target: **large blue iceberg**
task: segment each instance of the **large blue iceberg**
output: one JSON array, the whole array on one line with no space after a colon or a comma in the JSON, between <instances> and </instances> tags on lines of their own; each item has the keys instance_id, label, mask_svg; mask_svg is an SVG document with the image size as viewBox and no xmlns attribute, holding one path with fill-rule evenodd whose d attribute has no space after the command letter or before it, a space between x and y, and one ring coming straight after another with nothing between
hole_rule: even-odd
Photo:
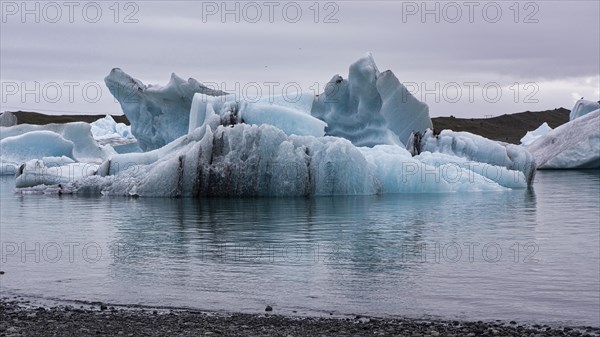
<instances>
[{"instance_id":1,"label":"large blue iceberg","mask_svg":"<svg viewBox=\"0 0 600 337\"><path fill-rule=\"evenodd\" d=\"M524 147L497 142L468 133L445 130L438 134L433 133L427 105L414 98L391 71L379 72L371 55L367 54L351 65L348 78L335 75L321 95L303 95L300 100L289 102L283 96L248 102L222 92L211 90L192 79L184 81L174 75L167 86L147 86L116 68L106 77L106 83L120 103L131 124L131 131L144 152L134 153L114 153L84 170L61 170L61 166L48 167L43 160L31 160L20 167L16 182L17 187L25 190L55 191L57 185L62 193L84 193L113 195L188 197L358 195L401 193L480 191L494 191L531 186L535 170L534 158Z\"/></svg>"}]
</instances>

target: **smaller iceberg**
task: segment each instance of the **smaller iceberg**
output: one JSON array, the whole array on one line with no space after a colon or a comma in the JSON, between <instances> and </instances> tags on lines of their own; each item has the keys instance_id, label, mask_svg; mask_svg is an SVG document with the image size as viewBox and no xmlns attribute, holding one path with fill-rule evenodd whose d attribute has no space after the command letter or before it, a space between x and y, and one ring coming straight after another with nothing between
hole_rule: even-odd
<instances>
[{"instance_id":1,"label":"smaller iceberg","mask_svg":"<svg viewBox=\"0 0 600 337\"><path fill-rule=\"evenodd\" d=\"M600 102L597 102L589 101L581 99L577 101L570 113L569 117L570 121L572 121L587 114L596 110L600 109Z\"/></svg>"},{"instance_id":2,"label":"smaller iceberg","mask_svg":"<svg viewBox=\"0 0 600 337\"><path fill-rule=\"evenodd\" d=\"M19 124L17 118L15 114L9 111L5 111L5 112L0 113L0 127L8 127Z\"/></svg>"},{"instance_id":3,"label":"smaller iceberg","mask_svg":"<svg viewBox=\"0 0 600 337\"><path fill-rule=\"evenodd\" d=\"M544 136L551 131L552 131L552 128L545 122L536 129L532 131L528 131L524 137L522 137L520 141L522 146L528 146L538 139Z\"/></svg>"},{"instance_id":4,"label":"smaller iceberg","mask_svg":"<svg viewBox=\"0 0 600 337\"><path fill-rule=\"evenodd\" d=\"M50 160L54 158L68 158L73 161L99 164L117 153L112 147L98 144L92 136L90 124L82 122L73 122L75 123L39 125L22 124L9 127L0 127L0 142L1 146L0 159L0 174L5 175L15 174L20 166L24 163L34 159L46 158L45 163L52 162L63 163L62 159L58 160Z\"/></svg>"},{"instance_id":5,"label":"smaller iceberg","mask_svg":"<svg viewBox=\"0 0 600 337\"><path fill-rule=\"evenodd\" d=\"M32 159L47 157L65 157L70 159L74 159L73 151L74 147L74 143L64 138L60 135L54 132L43 130L38 131L32 131L21 135L4 138L0 140L0 151L3 164L17 166L24 162L28 161ZM11 173L16 173L16 170Z\"/></svg>"},{"instance_id":6,"label":"smaller iceberg","mask_svg":"<svg viewBox=\"0 0 600 337\"><path fill-rule=\"evenodd\" d=\"M109 115L92 123L91 124L91 131L94 139L101 145L109 145L118 153L123 153L142 152L142 150L139 146L137 140L133 135L131 131L131 127L123 123L116 123L114 119Z\"/></svg>"},{"instance_id":7,"label":"smaller iceberg","mask_svg":"<svg viewBox=\"0 0 600 337\"><path fill-rule=\"evenodd\" d=\"M107 116L96 121L91 123L91 130L93 137L97 140L115 138L134 138L131 132L131 127L123 123L116 123L112 116L108 115Z\"/></svg>"},{"instance_id":8,"label":"smaller iceberg","mask_svg":"<svg viewBox=\"0 0 600 337\"><path fill-rule=\"evenodd\" d=\"M600 168L600 110L597 109L560 126L552 130L529 145L527 148L533 155L539 169L585 169Z\"/></svg>"}]
</instances>

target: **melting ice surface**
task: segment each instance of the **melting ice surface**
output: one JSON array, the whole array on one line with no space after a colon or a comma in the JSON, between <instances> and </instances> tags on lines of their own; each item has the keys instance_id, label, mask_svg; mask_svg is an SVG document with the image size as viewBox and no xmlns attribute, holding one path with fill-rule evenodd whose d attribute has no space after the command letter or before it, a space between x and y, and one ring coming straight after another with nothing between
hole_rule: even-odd
<instances>
[{"instance_id":1,"label":"melting ice surface","mask_svg":"<svg viewBox=\"0 0 600 337\"><path fill-rule=\"evenodd\" d=\"M524 188L531 184L535 168L533 157L525 148L493 141L467 133L457 133L447 130L438 135L433 134L427 106L412 96L391 71L379 72L371 55L367 54L351 65L348 79L335 75L324 92L316 97L305 95L293 102L280 97L268 97L255 102L249 102L212 90L191 79L186 82L174 75L166 86L146 86L116 68L106 78L107 86L120 102L124 112L132 124L131 130L145 153L117 153L101 157L102 163L93 170L51 170L40 159L20 167L16 187L47 191L47 186L61 183L62 193L83 193L119 195L185 197L220 196L280 196L359 195L423 192L494 191L512 188ZM68 153L68 146L58 154L82 162ZM100 120L96 125L111 124L108 120Z\"/></svg>"}]
</instances>

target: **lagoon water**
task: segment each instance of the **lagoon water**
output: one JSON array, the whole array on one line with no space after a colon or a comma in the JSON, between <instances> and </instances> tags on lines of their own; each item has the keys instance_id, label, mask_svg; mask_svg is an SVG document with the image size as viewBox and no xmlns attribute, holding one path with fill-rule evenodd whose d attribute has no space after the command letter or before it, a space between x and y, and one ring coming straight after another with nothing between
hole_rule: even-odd
<instances>
[{"instance_id":1,"label":"lagoon water","mask_svg":"<svg viewBox=\"0 0 600 337\"><path fill-rule=\"evenodd\" d=\"M47 195L14 193L14 178L2 177L0 188L0 218L1 264L0 289L3 296L22 295L40 299L95 301L118 304L177 307L211 310L259 313L269 304L277 314L304 315L360 315L481 320L499 319L532 322L600 326L600 171L538 171L533 189L490 193L393 195L384 196L271 199L210 199L206 200L122 198Z\"/></svg>"}]
</instances>

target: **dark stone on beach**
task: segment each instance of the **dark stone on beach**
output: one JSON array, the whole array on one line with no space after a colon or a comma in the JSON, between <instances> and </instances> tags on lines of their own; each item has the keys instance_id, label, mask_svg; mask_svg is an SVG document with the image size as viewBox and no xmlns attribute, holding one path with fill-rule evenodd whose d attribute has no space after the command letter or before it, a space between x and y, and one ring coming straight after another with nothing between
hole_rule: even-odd
<instances>
[{"instance_id":1,"label":"dark stone on beach","mask_svg":"<svg viewBox=\"0 0 600 337\"><path fill-rule=\"evenodd\" d=\"M274 310L273 309L271 306L267 306L265 309L266 312L270 312Z\"/></svg>"},{"instance_id":2,"label":"dark stone on beach","mask_svg":"<svg viewBox=\"0 0 600 337\"><path fill-rule=\"evenodd\" d=\"M0 275L4 275L6 273L4 271L0 271Z\"/></svg>"},{"instance_id":3,"label":"dark stone on beach","mask_svg":"<svg viewBox=\"0 0 600 337\"><path fill-rule=\"evenodd\" d=\"M34 309L22 301L0 300L0 335L27 336L98 335L107 336L229 336L235 337L244 336L418 336L465 336L469 337L484 336L527 336L534 337L567 336L600 336L600 329L596 327L581 327L552 325L552 328L522 324L510 324L487 321L480 322L456 320L451 321L437 320L425 320L402 318L373 318L361 316L358 322L354 319L355 315L345 318L291 317L269 314L254 315L235 313L203 313L198 311L178 310L165 311L165 315L157 315L158 310L153 308L123 307L117 312L106 313L95 310L78 310L66 311L66 307L47 307L41 310Z\"/></svg>"},{"instance_id":4,"label":"dark stone on beach","mask_svg":"<svg viewBox=\"0 0 600 337\"><path fill-rule=\"evenodd\" d=\"M103 311L108 309L108 307L104 305L100 305L100 310Z\"/></svg>"}]
</instances>

